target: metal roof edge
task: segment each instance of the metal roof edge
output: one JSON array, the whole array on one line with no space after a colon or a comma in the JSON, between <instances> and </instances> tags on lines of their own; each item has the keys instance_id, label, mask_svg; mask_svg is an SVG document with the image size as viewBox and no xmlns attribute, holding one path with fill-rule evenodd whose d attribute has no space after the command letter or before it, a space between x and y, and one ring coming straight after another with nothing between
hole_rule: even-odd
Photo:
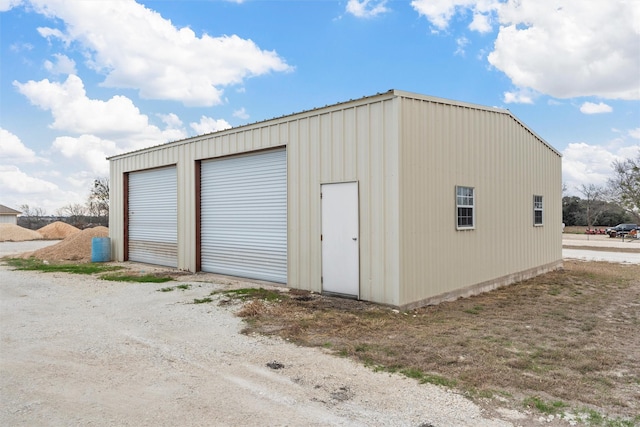
<instances>
[{"instance_id":1,"label":"metal roof edge","mask_svg":"<svg viewBox=\"0 0 640 427\"><path fill-rule=\"evenodd\" d=\"M477 104L461 101L438 97L399 90L394 90L395 95L400 97L417 99L431 102L450 105L482 110L497 112L502 113L508 112L509 110L501 108L495 107L491 107L480 104Z\"/></svg>"},{"instance_id":2,"label":"metal roof edge","mask_svg":"<svg viewBox=\"0 0 640 427\"><path fill-rule=\"evenodd\" d=\"M172 141L127 152L105 158L109 160L117 159L121 157L126 157L132 154L164 148L171 145L179 145L186 144L192 141L201 139L204 137L211 137L236 132L243 129L256 126L266 125L270 122L275 122L287 118L292 118L298 116L312 115L322 114L322 110L333 110L337 107L344 106L348 104L365 104L376 98L385 98L390 99L396 96L395 91L392 89L386 92L380 92L372 95L368 95L363 97L340 102L297 112L237 126L226 129L205 134L198 135L179 140Z\"/></svg>"},{"instance_id":3,"label":"metal roof edge","mask_svg":"<svg viewBox=\"0 0 640 427\"><path fill-rule=\"evenodd\" d=\"M539 140L556 154L562 158L562 154L536 133L513 114L510 110L501 108L482 105L432 96L394 89L391 89L385 92L379 92L375 94L314 108L250 123L206 134L203 134L179 140L171 141L164 143L107 157L107 160L114 160L120 158L127 157L133 154L148 151L152 151L174 145L182 145L207 137L213 137L235 132L247 128L265 125L287 118L293 118L297 116L304 117L304 116L322 114L322 110L333 110L339 107L345 107L349 104L357 105L372 102L375 98L389 99L397 97L406 98L411 98L426 101L492 112L508 115L526 130Z\"/></svg>"},{"instance_id":4,"label":"metal roof edge","mask_svg":"<svg viewBox=\"0 0 640 427\"><path fill-rule=\"evenodd\" d=\"M417 99L432 102L482 110L508 115L527 131L551 150L561 158L562 154L543 138L539 135L523 122L508 109L496 107L491 107L483 105L453 100L415 93L398 90L394 90L393 92L400 97Z\"/></svg>"}]
</instances>

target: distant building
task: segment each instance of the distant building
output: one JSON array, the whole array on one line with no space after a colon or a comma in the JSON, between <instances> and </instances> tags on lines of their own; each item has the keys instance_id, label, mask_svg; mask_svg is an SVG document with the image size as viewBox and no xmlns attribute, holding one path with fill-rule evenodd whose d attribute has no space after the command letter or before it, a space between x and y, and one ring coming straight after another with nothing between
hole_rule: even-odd
<instances>
[{"instance_id":1,"label":"distant building","mask_svg":"<svg viewBox=\"0 0 640 427\"><path fill-rule=\"evenodd\" d=\"M351 297L405 309L482 292L556 269L562 265L561 154L507 110L393 90L379 94L110 157L110 233L115 261L135 261L281 283L293 288Z\"/></svg>"},{"instance_id":2,"label":"distant building","mask_svg":"<svg viewBox=\"0 0 640 427\"><path fill-rule=\"evenodd\" d=\"M21 212L0 204L0 223L5 223L17 225L17 217Z\"/></svg>"}]
</instances>

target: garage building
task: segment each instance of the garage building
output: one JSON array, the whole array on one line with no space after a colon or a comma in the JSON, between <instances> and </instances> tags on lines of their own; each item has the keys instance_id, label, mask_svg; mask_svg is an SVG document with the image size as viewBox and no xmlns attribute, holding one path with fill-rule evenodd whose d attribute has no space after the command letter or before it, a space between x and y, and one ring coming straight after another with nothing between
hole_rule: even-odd
<instances>
[{"instance_id":1,"label":"garage building","mask_svg":"<svg viewBox=\"0 0 640 427\"><path fill-rule=\"evenodd\" d=\"M406 309L482 292L561 267L561 154L506 110L393 90L380 94L110 157L110 234L115 261L135 261L280 283L292 288L347 296Z\"/></svg>"},{"instance_id":2,"label":"garage building","mask_svg":"<svg viewBox=\"0 0 640 427\"><path fill-rule=\"evenodd\" d=\"M17 225L17 216L21 214L21 212L6 206L0 204L0 224L12 224Z\"/></svg>"}]
</instances>

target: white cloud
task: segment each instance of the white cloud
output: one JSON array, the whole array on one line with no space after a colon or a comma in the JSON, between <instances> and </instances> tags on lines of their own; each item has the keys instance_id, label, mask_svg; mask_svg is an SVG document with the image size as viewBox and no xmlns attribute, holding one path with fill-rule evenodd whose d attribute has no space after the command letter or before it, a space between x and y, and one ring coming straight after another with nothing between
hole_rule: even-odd
<instances>
[{"instance_id":1,"label":"white cloud","mask_svg":"<svg viewBox=\"0 0 640 427\"><path fill-rule=\"evenodd\" d=\"M387 12L390 10L386 7L387 0L348 0L346 8L347 13L349 13L359 18L371 18Z\"/></svg>"},{"instance_id":2,"label":"white cloud","mask_svg":"<svg viewBox=\"0 0 640 427\"><path fill-rule=\"evenodd\" d=\"M116 141L121 151L138 149L187 137L187 132L181 127L182 123L175 114L161 116L166 126L163 130L149 123L149 117L142 114L129 98L122 96L115 96L106 101L87 98L82 79L71 74L64 83L51 82L46 79L38 82L32 81L23 84L14 82L19 91L29 99L31 103L45 110L51 111L54 121L50 128L84 136L91 135Z\"/></svg>"},{"instance_id":3,"label":"white cloud","mask_svg":"<svg viewBox=\"0 0 640 427\"><path fill-rule=\"evenodd\" d=\"M210 133L226 129L231 128L231 125L226 121L222 119L217 120L206 116L201 116L200 122L194 122L190 123L191 128L199 135Z\"/></svg>"},{"instance_id":4,"label":"white cloud","mask_svg":"<svg viewBox=\"0 0 640 427\"><path fill-rule=\"evenodd\" d=\"M456 12L456 8L466 8L472 6L475 0L412 0L411 5L421 16L425 16L431 23L442 31L448 27L449 22Z\"/></svg>"},{"instance_id":5,"label":"white cloud","mask_svg":"<svg viewBox=\"0 0 640 427\"><path fill-rule=\"evenodd\" d=\"M246 111L244 107L241 108L233 112L233 116L240 119L245 120L249 119L250 116L249 115Z\"/></svg>"},{"instance_id":6,"label":"white cloud","mask_svg":"<svg viewBox=\"0 0 640 427\"><path fill-rule=\"evenodd\" d=\"M465 14L470 11L472 15L472 20L469 25L469 29L482 33L486 33L492 31L492 23L494 19L495 12L499 5L499 0L413 0L410 5L418 12L420 16L424 16L439 30L446 30L452 18L457 14Z\"/></svg>"},{"instance_id":7,"label":"white cloud","mask_svg":"<svg viewBox=\"0 0 640 427\"><path fill-rule=\"evenodd\" d=\"M569 98L583 96L597 96L601 98L631 100L640 99L640 50L637 45L640 34L640 2L633 0L565 0L558 2L530 0L414 0L410 4L421 16L425 16L438 30L446 30L455 15L473 15L469 29L483 33L490 32L495 21L500 24L493 51L488 55L489 63L507 75L516 87L526 88L558 98Z\"/></svg>"},{"instance_id":8,"label":"white cloud","mask_svg":"<svg viewBox=\"0 0 640 427\"><path fill-rule=\"evenodd\" d=\"M594 114L609 113L613 111L612 107L608 105L601 102L597 104L589 102L585 102L580 106L580 111L584 114Z\"/></svg>"},{"instance_id":9,"label":"white cloud","mask_svg":"<svg viewBox=\"0 0 640 427\"><path fill-rule=\"evenodd\" d=\"M176 114L159 115L165 126L163 130L149 122L148 116L142 114L129 98L122 96L115 96L106 101L88 98L81 78L71 74L64 83L51 82L47 79L38 82L32 81L23 84L14 82L19 91L29 99L32 103L45 110L49 110L54 118L51 128L73 134L56 138L52 145L53 152L61 153L64 157L76 160L79 168L84 166L90 169L93 174L108 174L108 163L105 157L185 138L189 135Z\"/></svg>"},{"instance_id":10,"label":"white cloud","mask_svg":"<svg viewBox=\"0 0 640 427\"><path fill-rule=\"evenodd\" d=\"M638 45L640 14L640 2L621 0L564 0L559 7L557 2L542 2L535 0L501 2L498 15L501 26L492 52L488 57L489 62L508 76L517 87L524 87L559 98L568 98L582 96L596 96L608 99L640 99L640 51Z\"/></svg>"},{"instance_id":11,"label":"white cloud","mask_svg":"<svg viewBox=\"0 0 640 427\"><path fill-rule=\"evenodd\" d=\"M45 161L45 159L39 158L37 157L35 152L24 145L19 137L0 127L0 159L5 163L32 163Z\"/></svg>"},{"instance_id":12,"label":"white cloud","mask_svg":"<svg viewBox=\"0 0 640 427\"><path fill-rule=\"evenodd\" d=\"M109 172L109 164L106 158L113 155L117 154L121 151L114 141L104 140L92 135L83 135L78 138L69 137L65 136L56 138L52 145L53 150L61 153L64 157L81 162L84 168L88 168L92 175L103 176L108 176Z\"/></svg>"},{"instance_id":13,"label":"white cloud","mask_svg":"<svg viewBox=\"0 0 640 427\"><path fill-rule=\"evenodd\" d=\"M563 166L563 181L567 186L569 194L579 195L575 190L583 184L606 185L608 179L612 177L612 164L614 160L622 160L636 155L637 151L640 150L640 145L624 145L623 141L618 140L602 145L591 145L583 142L569 144L566 149L562 152L563 156L562 162Z\"/></svg>"},{"instance_id":14,"label":"white cloud","mask_svg":"<svg viewBox=\"0 0 640 427\"><path fill-rule=\"evenodd\" d=\"M84 181L81 187L78 187L79 191L67 190L62 188L50 181L30 174L13 165L0 165L0 186L3 190L2 197L3 204L17 209L22 205L28 205L33 208L39 208L44 209L46 214L53 214L58 209L67 204L84 204L88 191L91 180Z\"/></svg>"},{"instance_id":15,"label":"white cloud","mask_svg":"<svg viewBox=\"0 0 640 427\"><path fill-rule=\"evenodd\" d=\"M491 32L493 28L492 23L492 19L490 14L480 13L476 12L473 16L473 20L469 26L469 29L476 31L480 33L487 33Z\"/></svg>"},{"instance_id":16,"label":"white cloud","mask_svg":"<svg viewBox=\"0 0 640 427\"><path fill-rule=\"evenodd\" d=\"M629 136L635 139L640 139L640 127L638 128L632 129L628 131Z\"/></svg>"},{"instance_id":17,"label":"white cloud","mask_svg":"<svg viewBox=\"0 0 640 427\"><path fill-rule=\"evenodd\" d=\"M22 2L22 0L0 0L0 12L4 12L9 10L16 6L20 5Z\"/></svg>"},{"instance_id":18,"label":"white cloud","mask_svg":"<svg viewBox=\"0 0 640 427\"><path fill-rule=\"evenodd\" d=\"M182 126L182 121L177 115L173 113L168 113L170 114L158 114L158 115L165 124L170 128L178 128Z\"/></svg>"},{"instance_id":19,"label":"white cloud","mask_svg":"<svg viewBox=\"0 0 640 427\"><path fill-rule=\"evenodd\" d=\"M34 45L30 43L14 43L10 45L10 50L13 52L31 51L34 49Z\"/></svg>"},{"instance_id":20,"label":"white cloud","mask_svg":"<svg viewBox=\"0 0 640 427\"><path fill-rule=\"evenodd\" d=\"M93 1L71 2L67 0L31 0L37 11L50 17L58 18L64 22L64 28L39 28L41 35L62 40L66 45L76 41L83 49L88 58L87 65L106 75L103 86L138 89L142 98L177 100L189 105L209 106L220 103L224 86L241 84L247 78L274 72L284 72L293 70L275 51L262 50L253 41L233 35L214 37L204 33L200 38L189 28L178 28L158 13L131 0L123 1Z\"/></svg>"},{"instance_id":21,"label":"white cloud","mask_svg":"<svg viewBox=\"0 0 640 427\"><path fill-rule=\"evenodd\" d=\"M46 195L51 192L59 190L58 186L48 181L33 177L28 175L22 171L17 166L9 165L0 165L0 187L6 195L16 193L21 195L28 194L34 196L41 195ZM10 201L9 203L16 205L16 201ZM20 204L25 204L21 202Z\"/></svg>"},{"instance_id":22,"label":"white cloud","mask_svg":"<svg viewBox=\"0 0 640 427\"><path fill-rule=\"evenodd\" d=\"M55 75L64 74L77 74L75 61L62 54L54 54L55 62L50 61L48 60L44 62L44 67L50 72Z\"/></svg>"},{"instance_id":23,"label":"white cloud","mask_svg":"<svg viewBox=\"0 0 640 427\"><path fill-rule=\"evenodd\" d=\"M526 89L518 89L511 92L505 92L504 95L503 101L508 104L511 103L532 104L534 103L534 99L537 95L530 90Z\"/></svg>"},{"instance_id":24,"label":"white cloud","mask_svg":"<svg viewBox=\"0 0 640 427\"><path fill-rule=\"evenodd\" d=\"M465 37L464 36L456 39L456 43L457 47L456 51L453 53L456 55L464 56L466 52L465 50L467 45L469 44L469 40Z\"/></svg>"},{"instance_id":25,"label":"white cloud","mask_svg":"<svg viewBox=\"0 0 640 427\"><path fill-rule=\"evenodd\" d=\"M87 133L107 134L133 132L138 131L148 125L148 118L135 107L130 99L123 96L115 96L106 102L87 98L82 80L78 76L70 75L64 83L51 82L46 79L38 82L32 81L25 83L14 82L14 86L34 104L43 109L50 110L54 118L51 128L78 134Z\"/></svg>"}]
</instances>

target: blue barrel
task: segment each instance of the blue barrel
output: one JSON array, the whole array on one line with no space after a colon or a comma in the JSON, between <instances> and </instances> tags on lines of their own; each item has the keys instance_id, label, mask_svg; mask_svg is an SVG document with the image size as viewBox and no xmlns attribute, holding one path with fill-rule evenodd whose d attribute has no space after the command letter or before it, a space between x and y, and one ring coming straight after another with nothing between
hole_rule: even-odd
<instances>
[{"instance_id":1,"label":"blue barrel","mask_svg":"<svg viewBox=\"0 0 640 427\"><path fill-rule=\"evenodd\" d=\"M106 237L92 237L92 243L91 262L107 262L111 261L111 249L110 238Z\"/></svg>"}]
</instances>

